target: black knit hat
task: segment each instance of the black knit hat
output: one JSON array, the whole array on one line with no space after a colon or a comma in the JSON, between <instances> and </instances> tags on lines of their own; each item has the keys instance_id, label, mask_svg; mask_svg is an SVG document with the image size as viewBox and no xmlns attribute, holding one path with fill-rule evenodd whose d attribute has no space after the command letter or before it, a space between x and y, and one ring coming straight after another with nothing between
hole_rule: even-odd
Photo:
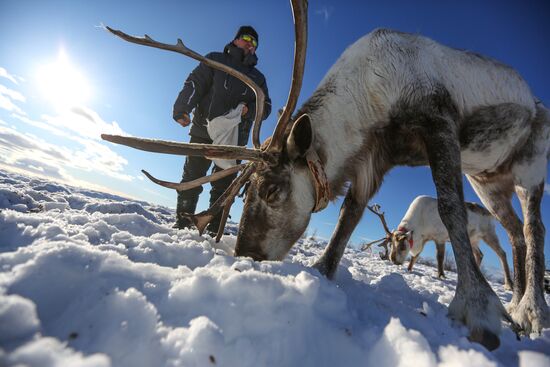
<instances>
[{"instance_id":1,"label":"black knit hat","mask_svg":"<svg viewBox=\"0 0 550 367\"><path fill-rule=\"evenodd\" d=\"M254 37L259 45L259 39L258 34L252 26L244 25L246 26L241 26L238 30L234 38L234 40L238 39L243 35L249 35Z\"/></svg>"}]
</instances>

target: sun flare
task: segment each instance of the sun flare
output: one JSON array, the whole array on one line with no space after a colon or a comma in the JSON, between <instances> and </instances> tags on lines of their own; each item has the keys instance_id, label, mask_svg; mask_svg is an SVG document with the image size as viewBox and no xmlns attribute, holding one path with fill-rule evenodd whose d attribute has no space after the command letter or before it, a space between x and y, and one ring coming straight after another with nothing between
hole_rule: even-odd
<instances>
[{"instance_id":1,"label":"sun flare","mask_svg":"<svg viewBox=\"0 0 550 367\"><path fill-rule=\"evenodd\" d=\"M57 109L66 109L84 104L88 101L91 95L91 89L88 81L78 68L73 65L65 52L61 50L58 55L58 58L54 62L43 65L39 67L36 73L38 88L45 99L52 103Z\"/></svg>"}]
</instances>

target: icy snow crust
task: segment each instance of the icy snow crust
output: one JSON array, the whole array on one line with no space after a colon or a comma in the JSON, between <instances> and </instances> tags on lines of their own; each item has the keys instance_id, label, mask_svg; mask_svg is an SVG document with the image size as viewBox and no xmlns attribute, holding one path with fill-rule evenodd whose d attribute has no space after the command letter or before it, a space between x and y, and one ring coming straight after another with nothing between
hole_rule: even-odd
<instances>
[{"instance_id":1,"label":"icy snow crust","mask_svg":"<svg viewBox=\"0 0 550 367\"><path fill-rule=\"evenodd\" d=\"M447 280L437 280L437 269L418 264L412 273L379 259L377 254L346 250L335 280L330 282L310 266L326 244L313 238L302 239L283 262L255 262L248 258L234 258L232 254L236 239L234 235L225 236L218 245L208 236L200 237L196 231L171 229L173 211L156 205L0 171L0 366L9 366L207 366L550 366L550 330L546 329L541 336L524 337L519 341L506 325L503 330L500 347L492 353L466 339L466 329L454 324L445 316L456 286L456 274L447 271ZM500 283L490 283L506 305L512 296ZM237 229L234 224L230 228L235 234Z\"/></svg>"}]
</instances>

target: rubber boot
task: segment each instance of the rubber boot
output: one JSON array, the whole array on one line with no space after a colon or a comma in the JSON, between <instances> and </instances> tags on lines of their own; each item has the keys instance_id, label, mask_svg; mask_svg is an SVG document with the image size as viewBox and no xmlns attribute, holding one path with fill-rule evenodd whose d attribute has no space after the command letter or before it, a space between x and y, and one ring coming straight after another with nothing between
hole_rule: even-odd
<instances>
[{"instance_id":1,"label":"rubber boot","mask_svg":"<svg viewBox=\"0 0 550 367\"><path fill-rule=\"evenodd\" d=\"M178 192L177 206L176 211L176 221L173 228L183 229L192 228L194 227L192 220L183 214L194 214L195 212L198 200L198 197L187 197L182 193Z\"/></svg>"},{"instance_id":2,"label":"rubber boot","mask_svg":"<svg viewBox=\"0 0 550 367\"><path fill-rule=\"evenodd\" d=\"M206 233L208 233L211 237L215 237L217 235L219 228L223 211L224 210L220 210L218 214L212 219L206 228Z\"/></svg>"}]
</instances>

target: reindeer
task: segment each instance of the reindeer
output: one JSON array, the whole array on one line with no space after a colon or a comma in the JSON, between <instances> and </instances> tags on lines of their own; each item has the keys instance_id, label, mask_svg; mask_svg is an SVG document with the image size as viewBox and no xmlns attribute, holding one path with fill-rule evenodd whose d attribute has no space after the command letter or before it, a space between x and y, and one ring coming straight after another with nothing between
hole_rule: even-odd
<instances>
[{"instance_id":1,"label":"reindeer","mask_svg":"<svg viewBox=\"0 0 550 367\"><path fill-rule=\"evenodd\" d=\"M549 311L542 291L544 260L544 229L540 212L550 146L550 113L531 93L525 81L510 67L474 53L449 48L424 37L385 29L378 29L361 38L348 48L330 69L313 94L292 117L303 78L307 40L307 1L292 0L296 36L293 76L288 99L271 139L260 145L258 132L261 109L257 108L253 134L254 148L188 144L120 136L102 135L105 140L152 152L247 160L244 165L234 169L243 171L212 207L192 217L200 233L213 215L221 209L225 218L236 195L246 183L247 189L235 250L235 256L248 256L256 260L282 260L306 228L312 213L324 209L328 202L345 193L338 222L329 244L314 266L329 278L333 278L347 243L369 200L380 187L384 176L392 167L429 165L437 191L439 215L448 231L458 269L458 279L454 297L449 306L449 316L468 326L470 339L493 349L498 346L502 318L511 322L514 328L523 327L524 332L539 331L549 324ZM513 247L514 263L514 292L509 310L514 322L476 265L467 231L467 216L463 196L461 172L466 174L483 203L507 230ZM180 39L175 46L158 42L147 36L141 39L107 27L109 31L130 42L178 52L235 75L236 71L224 68L188 49ZM513 191L520 197L525 222L524 226L512 209L511 198ZM194 182L183 185L156 180L159 184L181 190L204 182ZM260 89L244 76L239 76L243 82L255 89L258 106L262 106Z\"/></svg>"},{"instance_id":2,"label":"reindeer","mask_svg":"<svg viewBox=\"0 0 550 367\"><path fill-rule=\"evenodd\" d=\"M402 265L410 251L411 257L407 270L411 272L427 241L435 241L437 252L438 278L445 278L443 266L445 251L445 242L449 242L449 235L439 215L437 199L427 196L417 196L410 205L405 215L399 224L397 230L389 231L385 219L384 213L380 212L379 206L368 206L368 209L379 217L387 235L383 238L366 244L361 248L365 250L373 244L382 241L380 246L385 247L389 244L391 249L388 257L387 253L383 258L389 258L395 265ZM493 249L499 258L504 271L505 289L512 290L512 282L505 253L500 244L495 230L494 219L486 209L474 203L466 202L467 216L467 229L475 260L479 267L484 256L479 247L479 241L482 240Z\"/></svg>"}]
</instances>

